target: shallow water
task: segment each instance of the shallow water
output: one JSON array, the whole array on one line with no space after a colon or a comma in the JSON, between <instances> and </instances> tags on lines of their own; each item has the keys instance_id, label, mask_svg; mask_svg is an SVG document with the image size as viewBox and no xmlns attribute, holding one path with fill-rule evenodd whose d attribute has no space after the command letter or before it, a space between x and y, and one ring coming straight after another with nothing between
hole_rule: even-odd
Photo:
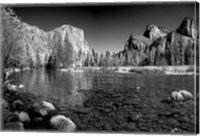
<instances>
[{"instance_id":1,"label":"shallow water","mask_svg":"<svg viewBox=\"0 0 200 136\"><path fill-rule=\"evenodd\" d=\"M153 95L160 95L168 93L169 94L174 90L186 89L193 93L194 87L194 76L190 75L160 75L162 74L156 75L134 74L127 74L107 72L103 73L103 72L99 73L95 72L69 72L57 70L27 70L15 76L15 84L19 85L20 84L24 84L25 86L24 92L30 92L34 94L39 95L43 97L48 100L48 99L52 99L60 104L64 104L65 106L82 105L87 98L81 90L100 90L113 91L130 89L134 89L138 88L142 91L154 91Z\"/></svg>"}]
</instances>

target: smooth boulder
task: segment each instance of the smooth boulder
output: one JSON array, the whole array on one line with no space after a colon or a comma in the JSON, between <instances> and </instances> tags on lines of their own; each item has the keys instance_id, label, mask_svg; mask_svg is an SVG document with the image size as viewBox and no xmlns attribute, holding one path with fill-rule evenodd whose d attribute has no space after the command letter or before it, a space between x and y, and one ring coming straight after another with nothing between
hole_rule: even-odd
<instances>
[{"instance_id":1,"label":"smooth boulder","mask_svg":"<svg viewBox=\"0 0 200 136\"><path fill-rule=\"evenodd\" d=\"M184 98L187 99L192 99L193 97L193 95L188 91L184 90L180 90L179 93L181 93Z\"/></svg>"},{"instance_id":2,"label":"smooth boulder","mask_svg":"<svg viewBox=\"0 0 200 136\"><path fill-rule=\"evenodd\" d=\"M72 132L76 129L76 125L74 124L72 120L62 115L55 115L57 116L53 116L50 121L51 126L55 129L60 131L67 132Z\"/></svg>"},{"instance_id":3,"label":"smooth boulder","mask_svg":"<svg viewBox=\"0 0 200 136\"><path fill-rule=\"evenodd\" d=\"M53 104L50 103L45 101L40 101L42 102L36 103L34 104L35 110L36 112L43 116L46 116L51 112L56 110Z\"/></svg>"},{"instance_id":4,"label":"smooth boulder","mask_svg":"<svg viewBox=\"0 0 200 136\"><path fill-rule=\"evenodd\" d=\"M21 111L23 112L19 112L18 114L18 117L21 122L30 122L30 118L27 112Z\"/></svg>"},{"instance_id":5,"label":"smooth boulder","mask_svg":"<svg viewBox=\"0 0 200 136\"><path fill-rule=\"evenodd\" d=\"M175 91L171 93L171 98L176 101L180 101L184 100L184 98L181 93L177 92L179 91Z\"/></svg>"}]
</instances>

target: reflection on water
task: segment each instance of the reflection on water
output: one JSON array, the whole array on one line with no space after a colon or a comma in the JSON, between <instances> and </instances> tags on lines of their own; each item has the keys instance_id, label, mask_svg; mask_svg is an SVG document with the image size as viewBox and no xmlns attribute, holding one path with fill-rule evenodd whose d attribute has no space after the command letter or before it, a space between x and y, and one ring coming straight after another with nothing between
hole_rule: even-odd
<instances>
[{"instance_id":1,"label":"reflection on water","mask_svg":"<svg viewBox=\"0 0 200 136\"><path fill-rule=\"evenodd\" d=\"M174 89L185 89L193 91L194 81L193 76L184 76L162 75L155 75L151 76L139 74L129 74L111 73L82 72L84 73L76 72L65 72L58 70L29 70L23 72L17 76L16 84L24 84L26 88L25 91L33 93L38 95L42 95L46 99L53 99L58 103L72 106L73 105L82 105L86 98L83 93L84 91L79 92L78 90L98 90L115 91L123 89L133 89L137 87L141 87L141 91L153 91L157 90L157 93L167 93L163 91L170 91Z\"/></svg>"}]
</instances>

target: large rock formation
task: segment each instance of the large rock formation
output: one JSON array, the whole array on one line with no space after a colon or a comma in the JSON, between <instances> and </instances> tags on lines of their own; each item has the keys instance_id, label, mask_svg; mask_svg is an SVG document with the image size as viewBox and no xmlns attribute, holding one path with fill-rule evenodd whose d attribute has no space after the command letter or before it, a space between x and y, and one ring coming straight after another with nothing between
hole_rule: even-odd
<instances>
[{"instance_id":1,"label":"large rock formation","mask_svg":"<svg viewBox=\"0 0 200 136\"><path fill-rule=\"evenodd\" d=\"M49 32L48 31L48 36L54 43L52 51L57 51L57 55L56 64L57 67L82 67L85 63L85 62L88 58L93 58L92 52L92 48L87 42L84 38L84 34L83 30L74 27L69 25L64 25ZM53 55L49 57L53 57Z\"/></svg>"},{"instance_id":2,"label":"large rock formation","mask_svg":"<svg viewBox=\"0 0 200 136\"><path fill-rule=\"evenodd\" d=\"M148 53L149 54L148 58L150 63L150 65L183 65L194 64L194 36L195 30L193 26L194 26L194 22L192 18L185 18L177 30L175 31L170 32L168 35L157 39L150 45Z\"/></svg>"},{"instance_id":3,"label":"large rock formation","mask_svg":"<svg viewBox=\"0 0 200 136\"><path fill-rule=\"evenodd\" d=\"M116 59L117 57L120 61L121 66L122 65L131 66L145 65L145 60L147 59L146 52L146 51L151 44L152 42L152 40L145 37L139 34L133 34L135 33L131 34L129 38L125 44L124 50L117 53L115 57Z\"/></svg>"},{"instance_id":4,"label":"large rock formation","mask_svg":"<svg viewBox=\"0 0 200 136\"><path fill-rule=\"evenodd\" d=\"M160 37L166 36L169 32L170 31L165 28L159 27L158 27L155 25L148 25L146 28L146 30L143 35L146 37L152 39L150 40L155 40L159 38Z\"/></svg>"},{"instance_id":5,"label":"large rock formation","mask_svg":"<svg viewBox=\"0 0 200 136\"><path fill-rule=\"evenodd\" d=\"M34 26L31 26L26 23L21 22L12 11L5 9L1 9L2 13L3 41L2 53L5 67L37 67L58 68L77 67L81 67L86 64L90 65L91 62L94 63L93 51L91 47L84 38L84 34L83 30L74 27L69 25L64 25L53 30L48 32L46 32Z\"/></svg>"},{"instance_id":6,"label":"large rock formation","mask_svg":"<svg viewBox=\"0 0 200 136\"><path fill-rule=\"evenodd\" d=\"M120 64L127 65L131 65L135 66L142 65L189 65L194 64L194 58L195 42L194 42L196 34L194 25L194 21L192 18L186 17L182 22L180 26L174 31L168 32L170 31L165 28L161 27L158 27L154 25L148 25L145 32L144 32L143 36L138 34L131 34L131 35L128 40L125 44L124 50L119 52L116 54L119 60L124 62Z\"/></svg>"}]
</instances>

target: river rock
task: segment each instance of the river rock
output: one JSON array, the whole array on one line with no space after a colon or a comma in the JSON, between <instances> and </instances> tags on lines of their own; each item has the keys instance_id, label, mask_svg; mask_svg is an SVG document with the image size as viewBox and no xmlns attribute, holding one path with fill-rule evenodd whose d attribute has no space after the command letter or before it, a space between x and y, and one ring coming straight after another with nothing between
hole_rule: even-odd
<instances>
[{"instance_id":1,"label":"river rock","mask_svg":"<svg viewBox=\"0 0 200 136\"><path fill-rule=\"evenodd\" d=\"M57 116L53 116L50 121L51 126L56 129L60 131L67 132L71 132L75 130L76 129L76 125L74 124L72 120L62 115L55 115Z\"/></svg>"},{"instance_id":2,"label":"river rock","mask_svg":"<svg viewBox=\"0 0 200 136\"><path fill-rule=\"evenodd\" d=\"M51 112L56 110L53 104L50 103L45 101L40 101L42 102L36 103L34 105L35 111L39 113L40 115L45 116L49 114Z\"/></svg>"},{"instance_id":3,"label":"river rock","mask_svg":"<svg viewBox=\"0 0 200 136\"><path fill-rule=\"evenodd\" d=\"M16 110L22 110L24 107L24 103L20 100L15 100L12 104L13 108Z\"/></svg>"},{"instance_id":4,"label":"river rock","mask_svg":"<svg viewBox=\"0 0 200 136\"><path fill-rule=\"evenodd\" d=\"M179 93L181 93L184 98L187 99L192 99L193 97L193 95L188 91L184 90L180 90Z\"/></svg>"},{"instance_id":5,"label":"river rock","mask_svg":"<svg viewBox=\"0 0 200 136\"><path fill-rule=\"evenodd\" d=\"M22 84L21 84L17 87L20 89L24 89L24 85Z\"/></svg>"},{"instance_id":6,"label":"river rock","mask_svg":"<svg viewBox=\"0 0 200 136\"><path fill-rule=\"evenodd\" d=\"M18 113L19 120L22 122L30 122L30 118L27 112L22 111Z\"/></svg>"},{"instance_id":7,"label":"river rock","mask_svg":"<svg viewBox=\"0 0 200 136\"><path fill-rule=\"evenodd\" d=\"M171 94L171 98L176 101L180 101L184 100L184 98L181 93L180 93L177 91L173 91Z\"/></svg>"},{"instance_id":8,"label":"river rock","mask_svg":"<svg viewBox=\"0 0 200 136\"><path fill-rule=\"evenodd\" d=\"M4 130L10 130L13 131L11 130L23 131L24 130L24 126L23 123L19 122L9 122L3 125L3 127Z\"/></svg>"},{"instance_id":9,"label":"river rock","mask_svg":"<svg viewBox=\"0 0 200 136\"><path fill-rule=\"evenodd\" d=\"M8 84L7 87L9 90L14 91L18 91L18 87L16 85Z\"/></svg>"}]
</instances>

